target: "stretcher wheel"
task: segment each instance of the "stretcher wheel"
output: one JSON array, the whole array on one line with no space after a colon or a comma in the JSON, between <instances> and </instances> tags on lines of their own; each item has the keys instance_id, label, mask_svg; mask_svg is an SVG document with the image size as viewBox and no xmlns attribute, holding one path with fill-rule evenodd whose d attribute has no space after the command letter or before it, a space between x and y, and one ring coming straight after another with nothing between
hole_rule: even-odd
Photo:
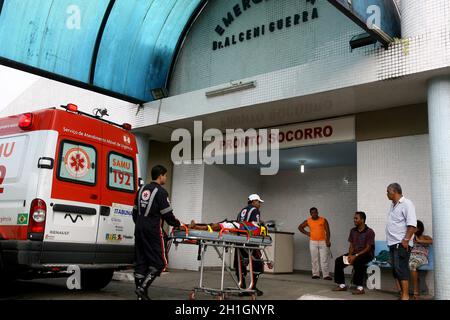
<instances>
[{"instance_id":1,"label":"stretcher wheel","mask_svg":"<svg viewBox=\"0 0 450 320\"><path fill-rule=\"evenodd\" d=\"M189 294L189 300L195 300L196 299L196 295L195 291L191 291Z\"/></svg>"}]
</instances>

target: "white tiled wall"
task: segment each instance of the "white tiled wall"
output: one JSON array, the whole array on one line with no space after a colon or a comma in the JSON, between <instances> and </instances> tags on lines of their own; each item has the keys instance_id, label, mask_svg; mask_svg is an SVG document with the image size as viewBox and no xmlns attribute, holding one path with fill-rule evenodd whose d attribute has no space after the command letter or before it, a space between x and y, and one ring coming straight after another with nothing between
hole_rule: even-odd
<instances>
[{"instance_id":1,"label":"white tiled wall","mask_svg":"<svg viewBox=\"0 0 450 320\"><path fill-rule=\"evenodd\" d=\"M294 268L300 270L311 270L308 239L297 231L297 226L309 216L309 208L316 206L330 222L332 237L332 251L335 258L345 252L348 248L347 240L349 231L353 224L353 215L356 210L356 167L341 167L309 170L302 176L296 171L281 171L277 176L263 177L259 175L259 171L241 167L229 166L205 166L205 175L203 211L203 222L217 222L226 218L235 219L238 211L246 205L246 197L252 193L258 193L265 201L261 209L261 216L264 221L276 220L281 231L295 232L295 263ZM219 266L220 262L211 248L206 261L206 266ZM348 180L348 184L344 183L344 178ZM331 267L333 271L334 264L332 262Z\"/></svg>"},{"instance_id":2,"label":"white tiled wall","mask_svg":"<svg viewBox=\"0 0 450 320\"><path fill-rule=\"evenodd\" d=\"M313 6L304 0L281 0L265 1L253 6L234 21L221 38L214 30L216 25L222 22L222 18L232 9L235 3L231 1L212 0L202 13L189 34L176 66L170 89L172 95L179 94L269 72L323 60L333 61L338 57L348 57L349 49L348 42L353 36L362 32L360 28L353 23L326 1L320 0ZM315 6L318 10L319 18L305 23L271 33L267 30L266 35L219 50L213 51L212 46L213 41L224 40L226 36L236 35L243 31L296 14L301 14L305 9L310 13ZM356 54L359 56L364 55L363 51Z\"/></svg>"},{"instance_id":3,"label":"white tiled wall","mask_svg":"<svg viewBox=\"0 0 450 320\"><path fill-rule=\"evenodd\" d=\"M402 186L404 196L412 200L416 208L417 219L424 221L426 234L432 235L431 183L430 182L429 151L428 135L419 135L396 138L361 142L357 143L358 169L358 209L364 210L371 218L371 225L375 231L377 240L385 240L385 227L390 203L386 196L386 188L390 183L397 182Z\"/></svg>"},{"instance_id":4,"label":"white tiled wall","mask_svg":"<svg viewBox=\"0 0 450 320\"><path fill-rule=\"evenodd\" d=\"M247 205L247 197L251 194L260 192L260 181L259 170L235 166L223 165L216 165L212 166L205 166L203 202L203 211L202 222L209 223L214 223L222 221L226 219L231 220L235 220L239 211ZM206 266L220 266L220 262L216 253L211 247L207 252L206 261Z\"/></svg>"},{"instance_id":5,"label":"white tiled wall","mask_svg":"<svg viewBox=\"0 0 450 320\"><path fill-rule=\"evenodd\" d=\"M182 165L180 166L174 166L173 172L172 191L171 198L175 216L183 223L188 223L192 220L201 221L201 216L203 203L204 181L204 165ZM169 253L169 267L177 269L197 270L199 265L197 259L197 246L181 245L177 247L172 246Z\"/></svg>"},{"instance_id":6,"label":"white tiled wall","mask_svg":"<svg viewBox=\"0 0 450 320\"><path fill-rule=\"evenodd\" d=\"M230 1L212 1L192 28L182 50L171 81L171 97L158 102L150 103L135 118L137 126L142 126L179 120L217 112L262 104L294 97L299 97L393 79L450 66L450 0L406 0L401 2L404 40L394 44L387 50L370 46L350 51L349 39L362 31L356 25L324 0L316 1L320 18L302 26L283 30L267 36L215 52L211 50L211 43L216 38L214 28L223 13L230 10ZM266 1L237 19L227 34L247 29L257 21L269 21L275 11L279 16L288 15L291 9L306 6L304 0ZM257 81L257 88L210 99L206 98L205 91L229 85L230 80ZM277 11L271 7L275 4L279 5Z\"/></svg>"},{"instance_id":7,"label":"white tiled wall","mask_svg":"<svg viewBox=\"0 0 450 320\"><path fill-rule=\"evenodd\" d=\"M375 231L377 240L385 241L385 229L390 203L386 195L386 188L390 183L397 182L402 186L404 196L412 200L416 208L417 219L424 221L426 234L433 236L432 221L430 168L428 135L419 135L396 138L361 142L357 143L358 161L358 209L364 210L371 218L371 225ZM434 294L433 272L427 272L426 280L430 294ZM384 282L389 283L382 289L393 290L394 285L391 277Z\"/></svg>"},{"instance_id":8,"label":"white tiled wall","mask_svg":"<svg viewBox=\"0 0 450 320\"><path fill-rule=\"evenodd\" d=\"M298 225L309 217L309 208L317 207L320 214L328 220L330 227L333 257L335 258L348 251L348 233L353 226L353 217L357 207L356 190L356 167L336 167L330 168L308 170L302 175L295 171L281 171L276 177L262 177L262 194L265 198L262 214L265 220L275 220L282 231L294 232L295 250L294 270L311 270L311 264L308 238L298 231ZM329 269L334 272L334 263L333 258ZM348 184L343 181L347 177Z\"/></svg>"}]
</instances>

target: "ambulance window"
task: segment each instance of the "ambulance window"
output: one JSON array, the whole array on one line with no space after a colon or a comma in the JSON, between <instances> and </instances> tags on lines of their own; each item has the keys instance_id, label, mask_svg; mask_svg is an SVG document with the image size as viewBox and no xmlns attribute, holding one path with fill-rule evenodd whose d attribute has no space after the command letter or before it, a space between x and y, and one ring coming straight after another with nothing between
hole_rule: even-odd
<instances>
[{"instance_id":1,"label":"ambulance window","mask_svg":"<svg viewBox=\"0 0 450 320\"><path fill-rule=\"evenodd\" d=\"M108 186L109 188L127 192L134 192L135 190L134 160L132 158L121 155L117 153L112 152L109 154L108 165Z\"/></svg>"},{"instance_id":2,"label":"ambulance window","mask_svg":"<svg viewBox=\"0 0 450 320\"><path fill-rule=\"evenodd\" d=\"M58 176L61 180L65 180L82 184L96 185L96 151L94 147L70 141L66 141L62 143L60 157Z\"/></svg>"}]
</instances>

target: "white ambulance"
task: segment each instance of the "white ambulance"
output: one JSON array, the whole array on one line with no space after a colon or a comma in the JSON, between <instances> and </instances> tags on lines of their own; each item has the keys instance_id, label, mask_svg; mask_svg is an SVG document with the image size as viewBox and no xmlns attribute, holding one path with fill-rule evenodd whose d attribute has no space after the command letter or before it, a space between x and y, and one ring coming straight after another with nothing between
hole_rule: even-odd
<instances>
[{"instance_id":1,"label":"white ambulance","mask_svg":"<svg viewBox=\"0 0 450 320\"><path fill-rule=\"evenodd\" d=\"M100 290L110 282L114 271L132 267L134 258L134 225L132 219L134 196L138 186L137 149L135 138L130 132L131 126L126 124L121 126L78 111L75 105L70 104L64 110L50 109L0 119L0 279L48 277L64 274L69 266L76 265L81 269L81 287Z\"/></svg>"}]
</instances>

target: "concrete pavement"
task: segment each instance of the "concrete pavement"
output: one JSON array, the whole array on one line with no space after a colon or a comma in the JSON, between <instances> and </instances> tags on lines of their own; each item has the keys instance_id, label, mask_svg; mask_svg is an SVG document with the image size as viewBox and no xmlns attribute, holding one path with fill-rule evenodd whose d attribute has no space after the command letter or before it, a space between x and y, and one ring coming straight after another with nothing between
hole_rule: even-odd
<instances>
[{"instance_id":1,"label":"concrete pavement","mask_svg":"<svg viewBox=\"0 0 450 320\"><path fill-rule=\"evenodd\" d=\"M282 275L264 274L257 285L265 294L257 300L323 300L332 299L355 300L396 300L397 296L394 292L376 291L366 290L366 294L355 296L349 292L333 292L334 282L324 280L312 280L309 274L296 273ZM116 274L115 278L122 281L113 281L104 289L100 291L71 291L66 288L64 279L51 279L27 281L17 281L7 293L3 292L0 299L37 300L134 300L134 282L132 282L132 273L126 274ZM192 289L198 285L200 272L173 270L164 274L155 281L149 292L150 297L155 300L187 300ZM204 280L206 285L217 288L220 286L220 271L207 271ZM214 299L209 294L200 293L195 297L199 300L205 300ZM232 286L232 279L226 279L225 286ZM242 300L247 300L250 298L234 297L231 299Z\"/></svg>"}]
</instances>

